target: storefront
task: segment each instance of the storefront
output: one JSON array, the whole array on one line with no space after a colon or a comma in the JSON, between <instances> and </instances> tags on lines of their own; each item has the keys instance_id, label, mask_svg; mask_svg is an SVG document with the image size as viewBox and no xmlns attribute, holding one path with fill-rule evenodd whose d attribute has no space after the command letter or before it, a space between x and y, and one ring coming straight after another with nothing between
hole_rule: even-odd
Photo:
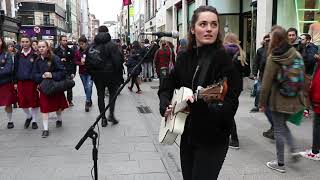
<instances>
[{"instance_id":1,"label":"storefront","mask_svg":"<svg viewBox=\"0 0 320 180\"><path fill-rule=\"evenodd\" d=\"M1 35L6 43L11 42L17 42L19 37L20 21L16 19L11 18L6 16L1 16L0 26L1 28Z\"/></svg>"},{"instance_id":2,"label":"storefront","mask_svg":"<svg viewBox=\"0 0 320 180\"><path fill-rule=\"evenodd\" d=\"M20 32L22 34L26 34L32 38L32 39L39 40L44 40L48 41L51 45L54 44L56 44L58 39L58 36L62 34L62 32L55 27L36 26L22 26Z\"/></svg>"},{"instance_id":3,"label":"storefront","mask_svg":"<svg viewBox=\"0 0 320 180\"><path fill-rule=\"evenodd\" d=\"M272 24L277 24L287 29L291 27L293 27L297 29L299 35L303 33L308 33L310 25L319 21L320 21L320 14L317 13L320 12L320 0L285 0L287 1L279 0L275 0L273 1L274 5L273 14L276 18L276 21Z\"/></svg>"}]
</instances>

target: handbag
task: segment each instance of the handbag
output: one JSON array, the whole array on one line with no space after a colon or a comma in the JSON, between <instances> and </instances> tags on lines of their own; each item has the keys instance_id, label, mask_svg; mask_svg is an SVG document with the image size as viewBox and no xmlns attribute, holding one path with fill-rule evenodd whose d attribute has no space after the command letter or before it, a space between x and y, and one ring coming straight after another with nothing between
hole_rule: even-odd
<instances>
[{"instance_id":1,"label":"handbag","mask_svg":"<svg viewBox=\"0 0 320 180\"><path fill-rule=\"evenodd\" d=\"M41 83L39 84L39 88L44 94L48 96L52 96L60 92L63 92L72 88L75 86L75 81L70 78L68 76L68 78L58 81L56 81L52 79L43 79ZM48 71L52 72L52 68L51 64L53 63L48 63L49 69Z\"/></svg>"},{"instance_id":2,"label":"handbag","mask_svg":"<svg viewBox=\"0 0 320 180\"><path fill-rule=\"evenodd\" d=\"M40 90L46 95L48 96L52 96L60 92L63 92L72 88L76 85L75 84L74 80L70 79L71 78L66 78L66 79L58 81L56 81L52 79L43 79L39 86L40 86Z\"/></svg>"}]
</instances>

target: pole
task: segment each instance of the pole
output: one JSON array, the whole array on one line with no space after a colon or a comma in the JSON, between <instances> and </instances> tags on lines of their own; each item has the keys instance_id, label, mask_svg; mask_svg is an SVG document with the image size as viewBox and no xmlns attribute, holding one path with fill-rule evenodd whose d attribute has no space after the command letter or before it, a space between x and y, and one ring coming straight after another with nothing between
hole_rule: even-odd
<instances>
[{"instance_id":1,"label":"pole","mask_svg":"<svg viewBox=\"0 0 320 180\"><path fill-rule=\"evenodd\" d=\"M126 6L128 7L128 20L127 33L128 31L127 38L127 45L131 44L130 43L130 7L129 6L131 5Z\"/></svg>"}]
</instances>

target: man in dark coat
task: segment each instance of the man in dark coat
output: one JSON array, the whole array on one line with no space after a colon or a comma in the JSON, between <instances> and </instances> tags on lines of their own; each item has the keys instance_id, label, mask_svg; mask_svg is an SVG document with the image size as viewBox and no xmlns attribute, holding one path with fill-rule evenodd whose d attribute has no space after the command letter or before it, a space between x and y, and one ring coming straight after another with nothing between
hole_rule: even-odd
<instances>
[{"instance_id":1,"label":"man in dark coat","mask_svg":"<svg viewBox=\"0 0 320 180\"><path fill-rule=\"evenodd\" d=\"M105 107L105 90L107 86L110 95L109 98L109 103L112 103L110 101L115 94L121 83L123 83L122 71L123 67L123 59L121 55L120 51L117 45L111 41L111 37L106 26L100 26L98 29L98 33L94 39L94 43L93 46L101 48L101 57L106 65L104 68L97 70L89 70L95 84L97 91L99 111L102 113ZM115 102L110 105L110 112L108 120L114 124L118 124L118 120L114 116ZM101 123L102 127L106 127L108 123L105 114L103 114ZM108 64L112 64L112 66L108 66Z\"/></svg>"},{"instance_id":2,"label":"man in dark coat","mask_svg":"<svg viewBox=\"0 0 320 180\"><path fill-rule=\"evenodd\" d=\"M76 65L74 59L74 51L70 48L67 46L68 40L67 41L67 36L63 35L59 37L59 45L54 51L55 54L60 58L62 62L65 67L67 74L68 78L74 78L76 73ZM68 89L70 90L67 90L67 99L69 103L69 106L73 106L73 101L72 103L73 97L72 89Z\"/></svg>"}]
</instances>

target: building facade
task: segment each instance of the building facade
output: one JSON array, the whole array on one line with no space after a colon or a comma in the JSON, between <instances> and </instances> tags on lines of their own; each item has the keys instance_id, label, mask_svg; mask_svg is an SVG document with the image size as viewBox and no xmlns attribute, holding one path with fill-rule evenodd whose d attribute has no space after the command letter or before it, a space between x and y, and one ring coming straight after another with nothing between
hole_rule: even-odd
<instances>
[{"instance_id":1,"label":"building facade","mask_svg":"<svg viewBox=\"0 0 320 180\"><path fill-rule=\"evenodd\" d=\"M89 11L88 0L82 0L80 1L81 3L81 16L80 20L81 24L80 28L80 32L81 36L82 34L86 36L90 41L91 39L91 35L88 33L92 31L91 30L89 24L89 18L90 20L89 14L90 16Z\"/></svg>"},{"instance_id":2,"label":"building facade","mask_svg":"<svg viewBox=\"0 0 320 180\"><path fill-rule=\"evenodd\" d=\"M3 37L5 42L16 42L18 41L20 26L21 24L19 20L15 19L17 8L18 10L18 3L15 3L14 0L0 0L0 36Z\"/></svg>"},{"instance_id":3,"label":"building facade","mask_svg":"<svg viewBox=\"0 0 320 180\"><path fill-rule=\"evenodd\" d=\"M63 1L58 0L54 1L49 1L45 3L36 1L37 2L28 2L22 1L18 11L17 18L22 21L20 32L22 34L26 34L34 39L41 40L41 39L46 40L52 44L56 44L60 35L66 35L67 31L66 14L66 8L65 4L61 3Z\"/></svg>"},{"instance_id":4,"label":"building facade","mask_svg":"<svg viewBox=\"0 0 320 180\"><path fill-rule=\"evenodd\" d=\"M90 14L89 17L90 17L89 20L89 30L90 30L89 34L89 38L92 42L93 41L95 36L98 32L98 28L100 25L100 21L97 19L96 18L94 14Z\"/></svg>"}]
</instances>

